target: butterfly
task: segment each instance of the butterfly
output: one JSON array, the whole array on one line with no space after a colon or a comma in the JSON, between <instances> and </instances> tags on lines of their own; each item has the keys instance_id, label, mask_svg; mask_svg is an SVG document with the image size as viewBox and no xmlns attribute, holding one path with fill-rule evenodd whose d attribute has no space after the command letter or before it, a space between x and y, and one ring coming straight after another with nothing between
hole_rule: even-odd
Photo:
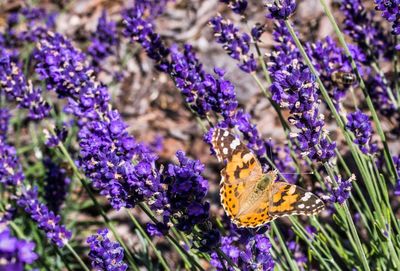
<instances>
[{"instance_id":1,"label":"butterfly","mask_svg":"<svg viewBox=\"0 0 400 271\"><path fill-rule=\"evenodd\" d=\"M213 148L219 161L225 163L225 167L221 171L220 193L221 203L225 211L232 221L239 227L259 227L279 217L291 215L313 215L318 213L324 208L324 204L322 200L312 193L305 190L298 186L285 182L274 182L277 177L277 170L271 171L264 174L260 163L254 153L250 150L237 138L226 129L217 128L213 131L212 140Z\"/></svg>"}]
</instances>

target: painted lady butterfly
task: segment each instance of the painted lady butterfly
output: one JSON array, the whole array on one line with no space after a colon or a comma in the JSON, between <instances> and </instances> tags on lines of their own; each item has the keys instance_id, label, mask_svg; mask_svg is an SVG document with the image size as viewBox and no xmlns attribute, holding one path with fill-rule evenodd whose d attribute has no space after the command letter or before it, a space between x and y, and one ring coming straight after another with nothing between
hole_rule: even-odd
<instances>
[{"instance_id":1,"label":"painted lady butterfly","mask_svg":"<svg viewBox=\"0 0 400 271\"><path fill-rule=\"evenodd\" d=\"M221 172L220 192L221 202L227 214L238 227L257 227L269 222L279 217L290 215L314 215L321 211L324 207L323 201L314 194L303 189L298 186L290 184L286 182L274 182L277 176L277 171L271 171L265 174L262 172L262 168L257 158L241 141L225 129L217 128L214 132L212 138L213 147L220 162L225 162L225 167Z\"/></svg>"}]
</instances>

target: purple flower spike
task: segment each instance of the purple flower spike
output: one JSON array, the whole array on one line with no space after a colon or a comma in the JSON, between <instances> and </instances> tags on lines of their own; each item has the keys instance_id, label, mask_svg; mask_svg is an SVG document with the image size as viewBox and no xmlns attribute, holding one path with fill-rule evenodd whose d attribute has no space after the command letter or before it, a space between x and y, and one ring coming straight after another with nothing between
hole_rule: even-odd
<instances>
[{"instance_id":1,"label":"purple flower spike","mask_svg":"<svg viewBox=\"0 0 400 271\"><path fill-rule=\"evenodd\" d=\"M220 2L226 3L231 8L234 13L238 14L243 15L247 7L248 3L246 0L220 0Z\"/></svg>"},{"instance_id":2,"label":"purple flower spike","mask_svg":"<svg viewBox=\"0 0 400 271\"><path fill-rule=\"evenodd\" d=\"M7 227L0 232L0 258L2 261L0 265L0 270L24 270L23 266L26 264L32 264L39 257L34 251L35 247L34 243L26 240L18 239L12 236L10 231Z\"/></svg>"},{"instance_id":3,"label":"purple flower spike","mask_svg":"<svg viewBox=\"0 0 400 271\"><path fill-rule=\"evenodd\" d=\"M38 194L38 189L36 186L32 189L23 188L21 197L17 200L17 204L25 210L38 225L39 228L43 230L46 234L47 238L52 242L59 247L63 247L68 241L71 237L71 232L66 229L65 226L60 224L61 217L54 214L54 212L49 210L47 206L39 201Z\"/></svg>"},{"instance_id":4,"label":"purple flower spike","mask_svg":"<svg viewBox=\"0 0 400 271\"><path fill-rule=\"evenodd\" d=\"M395 35L400 35L400 0L375 0L376 8L376 10L382 11L382 16L387 20L392 23L392 34Z\"/></svg>"},{"instance_id":5,"label":"purple flower spike","mask_svg":"<svg viewBox=\"0 0 400 271\"><path fill-rule=\"evenodd\" d=\"M28 116L32 119L42 119L48 115L50 111L50 106L42 97L40 88L34 88L32 84L27 80L22 72L21 65L14 60L15 57L9 53L4 49L0 47L0 87L5 93L7 98L12 100L18 103L19 107L25 108L29 110Z\"/></svg>"},{"instance_id":6,"label":"purple flower spike","mask_svg":"<svg viewBox=\"0 0 400 271\"><path fill-rule=\"evenodd\" d=\"M335 203L344 204L345 202L350 196L351 195L352 183L355 179L355 175L353 175L347 180L343 180L341 176L335 176L336 181L337 185L336 187L332 187L332 183L331 179L327 176L327 182L329 188L330 186L330 195L325 197L328 200L333 203Z\"/></svg>"},{"instance_id":7,"label":"purple flower spike","mask_svg":"<svg viewBox=\"0 0 400 271\"><path fill-rule=\"evenodd\" d=\"M108 230L106 229L98 230L97 234L90 236L87 240L87 242L90 246L89 258L91 259L91 263L92 267L96 270L113 271L124 271L128 269L128 265L123 261L124 257L124 251L120 244L116 242L112 242L107 236Z\"/></svg>"},{"instance_id":8,"label":"purple flower spike","mask_svg":"<svg viewBox=\"0 0 400 271\"><path fill-rule=\"evenodd\" d=\"M119 42L117 35L116 27L116 23L112 21L107 21L107 15L104 9L100 18L99 17L97 28L93 35L91 42L92 42L88 49L88 52L92 57L93 66L98 67L101 61L107 57L112 54L116 47Z\"/></svg>"},{"instance_id":9,"label":"purple flower spike","mask_svg":"<svg viewBox=\"0 0 400 271\"><path fill-rule=\"evenodd\" d=\"M215 37L217 42L223 45L223 47L232 58L240 62L238 65L242 70L248 73L254 72L257 67L257 63L252 53L250 53L251 38L248 34L244 33L240 35L239 30L234 24L220 16L216 16L210 20L210 24L214 32Z\"/></svg>"},{"instance_id":10,"label":"purple flower spike","mask_svg":"<svg viewBox=\"0 0 400 271\"><path fill-rule=\"evenodd\" d=\"M274 266L274 262L270 254L271 244L268 238L261 234L255 234L257 235L241 238L246 240L241 240L235 235L223 237L221 241L221 250L238 266L240 270L247 271L256 270L260 270L264 271L273 270ZM235 269L229 265L226 261L219 257L217 253L213 252L211 255L211 259L210 263L219 271L224 270L234 271Z\"/></svg>"},{"instance_id":11,"label":"purple flower spike","mask_svg":"<svg viewBox=\"0 0 400 271\"><path fill-rule=\"evenodd\" d=\"M343 0L341 3L341 10L345 16L344 25L344 32L348 34L366 56L365 63L363 64L368 64L372 61L379 59L379 56L384 54L385 56L390 57L394 51L394 44L388 39L388 35L382 27L382 25L373 19L374 13L367 10L364 6L361 0Z\"/></svg>"},{"instance_id":12,"label":"purple flower spike","mask_svg":"<svg viewBox=\"0 0 400 271\"><path fill-rule=\"evenodd\" d=\"M372 135L372 126L369 117L365 114L358 110L358 111L348 114L347 117L348 122L345 127L353 133L355 137L354 142L358 145L362 152L366 154L370 152L370 142Z\"/></svg>"},{"instance_id":13,"label":"purple flower spike","mask_svg":"<svg viewBox=\"0 0 400 271\"><path fill-rule=\"evenodd\" d=\"M296 1L294 0L268 0L266 4L265 5L268 9L270 13L267 17L272 18L279 20L285 20L289 18L293 13L296 7Z\"/></svg>"}]
</instances>

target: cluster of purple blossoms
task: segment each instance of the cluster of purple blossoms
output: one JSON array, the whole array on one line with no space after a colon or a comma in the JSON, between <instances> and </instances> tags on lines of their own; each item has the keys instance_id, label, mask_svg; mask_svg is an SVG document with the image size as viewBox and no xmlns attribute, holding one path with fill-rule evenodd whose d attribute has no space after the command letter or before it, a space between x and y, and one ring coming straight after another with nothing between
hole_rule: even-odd
<instances>
[{"instance_id":1,"label":"cluster of purple blossoms","mask_svg":"<svg viewBox=\"0 0 400 271\"><path fill-rule=\"evenodd\" d=\"M268 238L261 234L257 234L250 237L241 237L248 240L239 240L239 237L234 235L230 236L222 237L221 242L221 249L239 269L244 271L259 270L265 271L274 269L274 262L270 254L271 244ZM213 252L211 255L211 260L210 262L218 271L223 270L227 270L232 271L236 269L229 264L226 260L219 256L217 252ZM245 246L241 248L238 244L245 244Z\"/></svg>"},{"instance_id":2,"label":"cluster of purple blossoms","mask_svg":"<svg viewBox=\"0 0 400 271\"><path fill-rule=\"evenodd\" d=\"M7 270L20 271L24 270L24 264L32 264L38 257L34 251L35 247L34 243L26 240L15 238L17 237L12 236L8 226L0 231L0 270Z\"/></svg>"},{"instance_id":3,"label":"cluster of purple blossoms","mask_svg":"<svg viewBox=\"0 0 400 271\"><path fill-rule=\"evenodd\" d=\"M392 34L395 35L400 35L400 0L375 0L376 8L376 10L382 11L382 16L390 22L392 23ZM396 48L400 51L400 44L398 44Z\"/></svg>"},{"instance_id":4,"label":"cluster of purple blossoms","mask_svg":"<svg viewBox=\"0 0 400 271\"><path fill-rule=\"evenodd\" d=\"M314 66L317 70L321 79L329 94L337 106L345 95L350 86L346 85L342 85L332 81L332 77L334 73L341 72L352 72L352 69L348 59L344 52L331 37L328 36L323 40L307 46L307 50L309 55L312 59ZM365 56L355 46L351 46L352 54L357 63L361 63L365 60Z\"/></svg>"},{"instance_id":5,"label":"cluster of purple blossoms","mask_svg":"<svg viewBox=\"0 0 400 271\"><path fill-rule=\"evenodd\" d=\"M5 48L0 48L0 88L6 97L11 100L17 102L20 107L25 108L29 110L28 118L35 119L41 119L47 116L50 111L50 106L42 97L40 88L35 88L31 83L27 81L22 71L21 66L16 62L16 57L8 52Z\"/></svg>"},{"instance_id":6,"label":"cluster of purple blossoms","mask_svg":"<svg viewBox=\"0 0 400 271\"><path fill-rule=\"evenodd\" d=\"M65 226L60 224L61 217L59 215L55 215L53 211L50 211L46 205L41 203L38 197L38 189L35 185L35 187L30 189L23 187L21 196L17 200L17 204L27 212L30 216L37 224L39 228L45 232L48 239L53 243L59 247L63 247L68 241L71 237L71 232L67 230Z\"/></svg>"},{"instance_id":7,"label":"cluster of purple blossoms","mask_svg":"<svg viewBox=\"0 0 400 271\"><path fill-rule=\"evenodd\" d=\"M334 186L332 185L332 181L329 176L327 178L328 190L331 190L330 191L329 195L324 196L324 200L325 199L333 203L345 204L346 200L351 196L352 183L355 179L355 175L352 175L349 179L345 180L343 180L341 176L335 176L336 181L336 185Z\"/></svg>"},{"instance_id":8,"label":"cluster of purple blossoms","mask_svg":"<svg viewBox=\"0 0 400 271\"><path fill-rule=\"evenodd\" d=\"M265 5L268 9L270 13L268 16L270 18L274 18L278 20L285 20L289 18L292 14L296 8L296 1L294 0L268 0L266 4Z\"/></svg>"},{"instance_id":9,"label":"cluster of purple blossoms","mask_svg":"<svg viewBox=\"0 0 400 271\"><path fill-rule=\"evenodd\" d=\"M138 202L148 199L152 208L162 210L164 205L163 190L161 186L159 174L156 169L155 164L157 156L151 152L149 148L136 142L126 131L126 125L117 111L110 109L109 102L110 98L106 87L98 83L92 75L93 69L86 63L85 56L71 45L71 43L62 36L58 34L49 33L47 39L40 41L33 56L37 62L36 71L46 82L48 90L55 90L60 97L68 99L68 104L64 110L68 113L72 113L79 119L78 123L81 128L78 135L79 143L81 147L79 165L91 180L93 186L109 199L112 206L116 209L123 207L132 207ZM138 162L133 165L132 160Z\"/></svg>"},{"instance_id":10,"label":"cluster of purple blossoms","mask_svg":"<svg viewBox=\"0 0 400 271\"><path fill-rule=\"evenodd\" d=\"M355 136L354 141L359 147L362 152L366 154L368 153L372 153L376 151L376 145L370 143L373 132L372 127L369 116L359 110L352 113L347 114L347 121L346 128L350 130Z\"/></svg>"},{"instance_id":11,"label":"cluster of purple blossoms","mask_svg":"<svg viewBox=\"0 0 400 271\"><path fill-rule=\"evenodd\" d=\"M301 55L296 46L289 32L289 31L285 25L284 21L280 20L274 22L274 30L272 34L273 38L276 43L273 48L272 52L269 55L268 68L271 74L284 68L288 65L291 64L294 59L301 59Z\"/></svg>"},{"instance_id":12,"label":"cluster of purple blossoms","mask_svg":"<svg viewBox=\"0 0 400 271\"><path fill-rule=\"evenodd\" d=\"M303 155L308 156L311 160L327 161L334 156L335 144L328 141L326 134L323 129L324 123L324 116L320 114L318 109L320 102L318 98L317 85L310 71L303 63L293 60L292 64L289 65L283 69L275 72L271 74L274 81L270 88L272 94L272 98L276 103L280 104L282 108L287 108L290 112L289 123L295 126L299 131L290 135L297 140L298 151Z\"/></svg>"},{"instance_id":13,"label":"cluster of purple blossoms","mask_svg":"<svg viewBox=\"0 0 400 271\"><path fill-rule=\"evenodd\" d=\"M97 29L93 34L93 36L91 40L91 44L88 48L88 53L92 58L92 65L98 68L102 60L109 56L113 54L115 49L119 42L117 35L116 27L116 23L113 21L107 21L107 14L105 10L103 10L102 14L98 21Z\"/></svg>"},{"instance_id":14,"label":"cluster of purple blossoms","mask_svg":"<svg viewBox=\"0 0 400 271\"><path fill-rule=\"evenodd\" d=\"M57 214L60 212L61 205L63 204L66 198L70 185L71 181L68 177L65 169L60 167L60 166L53 162L50 158L46 158L43 162L45 166L46 170L46 176L44 180L45 185L44 187L45 193L44 197L47 203L48 208Z\"/></svg>"},{"instance_id":15,"label":"cluster of purple blossoms","mask_svg":"<svg viewBox=\"0 0 400 271\"><path fill-rule=\"evenodd\" d=\"M238 29L233 23L226 19L221 16L216 16L210 20L210 24L213 30L216 42L222 44L224 49L229 55L231 57L239 62L238 66L242 70L248 73L254 72L257 67L257 63L253 53L250 52L251 42L251 37L246 33L240 34Z\"/></svg>"},{"instance_id":16,"label":"cluster of purple blossoms","mask_svg":"<svg viewBox=\"0 0 400 271\"><path fill-rule=\"evenodd\" d=\"M143 6L139 5L135 5L134 8L124 11L123 15L125 27L124 31L124 35L130 38L134 41L139 43L143 48L146 52L148 56L156 62L156 68L162 71L167 72L170 66L167 58L169 54L169 50L162 42L161 38L158 34L154 32L152 24L150 18L145 19L144 15L146 10Z\"/></svg>"},{"instance_id":17,"label":"cluster of purple blossoms","mask_svg":"<svg viewBox=\"0 0 400 271\"><path fill-rule=\"evenodd\" d=\"M357 44L360 49L366 57L364 64L368 64L378 59L380 55L383 55L389 57L394 53L394 46L391 41L390 41L381 24L373 20L374 13L366 10L366 9L360 0L343 0L340 7L345 17L344 22L344 32L350 36L355 44Z\"/></svg>"},{"instance_id":18,"label":"cluster of purple blossoms","mask_svg":"<svg viewBox=\"0 0 400 271\"><path fill-rule=\"evenodd\" d=\"M182 53L175 46L171 50L171 75L174 80L177 87L186 98L186 103L198 114L202 117L206 116L211 111L221 114L225 119L230 118L237 106L236 96L234 91L234 87L230 81L223 79L224 71L217 68L214 71L216 76L205 72L202 66L190 45L185 45Z\"/></svg>"},{"instance_id":19,"label":"cluster of purple blossoms","mask_svg":"<svg viewBox=\"0 0 400 271\"><path fill-rule=\"evenodd\" d=\"M248 5L248 4L247 0L220 0L220 2L222 2L226 4L231 8L234 13L242 15L244 14L246 9Z\"/></svg>"},{"instance_id":20,"label":"cluster of purple blossoms","mask_svg":"<svg viewBox=\"0 0 400 271\"><path fill-rule=\"evenodd\" d=\"M15 148L6 143L7 139L6 134L7 133L10 116L10 112L6 109L0 108L0 183L9 186L17 186L22 183L25 177L20 163Z\"/></svg>"},{"instance_id":21,"label":"cluster of purple blossoms","mask_svg":"<svg viewBox=\"0 0 400 271\"><path fill-rule=\"evenodd\" d=\"M97 234L90 236L87 240L87 242L90 246L89 259L90 257L92 267L96 270L113 271L124 271L128 269L128 265L123 261L124 257L124 251L120 244L116 242L112 242L107 236L108 230L106 229L98 230Z\"/></svg>"},{"instance_id":22,"label":"cluster of purple blossoms","mask_svg":"<svg viewBox=\"0 0 400 271\"><path fill-rule=\"evenodd\" d=\"M79 142L81 149L80 166L91 180L93 186L100 191L100 193L108 198L113 208L118 209L125 207L129 208L146 199L152 208L156 210L163 210L164 204L163 189L160 180L160 175L156 168L155 163L158 157L145 146L137 143L133 137L129 136L126 130L126 125L122 120L118 112L114 110L107 113L103 121L93 121L86 124L79 132ZM136 165L131 162L136 160Z\"/></svg>"},{"instance_id":23,"label":"cluster of purple blossoms","mask_svg":"<svg viewBox=\"0 0 400 271\"><path fill-rule=\"evenodd\" d=\"M163 184L167 185L168 189L166 194L169 201L169 211L176 221L176 228L185 232L191 232L194 226L205 222L209 216L209 202L203 202L208 190L208 180L204 179L201 174L205 166L196 160L192 160L186 157L184 152L178 151L176 155L180 165L169 164L167 169L163 176Z\"/></svg>"}]
</instances>

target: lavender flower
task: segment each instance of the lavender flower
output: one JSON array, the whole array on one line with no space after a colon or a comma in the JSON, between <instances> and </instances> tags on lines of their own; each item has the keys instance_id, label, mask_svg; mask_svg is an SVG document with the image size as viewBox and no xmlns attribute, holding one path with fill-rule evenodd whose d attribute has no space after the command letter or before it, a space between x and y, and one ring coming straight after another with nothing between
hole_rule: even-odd
<instances>
[{"instance_id":1,"label":"lavender flower","mask_svg":"<svg viewBox=\"0 0 400 271\"><path fill-rule=\"evenodd\" d=\"M0 270L24 270L24 264L32 264L38 257L34 251L35 247L34 243L29 241L17 238L11 235L11 232L8 227L0 231Z\"/></svg>"},{"instance_id":2,"label":"lavender flower","mask_svg":"<svg viewBox=\"0 0 400 271\"><path fill-rule=\"evenodd\" d=\"M71 113L80 118L80 124L89 120L101 119L102 112L107 111L108 107L109 97L106 87L96 82L92 76L93 72L93 68L85 64L86 60L84 54L72 46L72 44L61 35L48 32L46 38L41 40L38 44L33 54L34 58L37 62L36 67L36 71L42 80L45 80L46 84L48 90L56 91L61 98L68 97L68 104L64 109L67 113Z\"/></svg>"},{"instance_id":3,"label":"lavender flower","mask_svg":"<svg viewBox=\"0 0 400 271\"><path fill-rule=\"evenodd\" d=\"M330 188L328 188L330 191L330 195L325 197L325 199L331 201L329 202L335 203L344 204L345 202L350 196L351 195L352 183L355 179L355 175L353 175L347 180L343 180L341 176L335 176L336 181L336 185L334 186L332 185L332 181L328 176L327 179L327 183Z\"/></svg>"},{"instance_id":4,"label":"lavender flower","mask_svg":"<svg viewBox=\"0 0 400 271\"><path fill-rule=\"evenodd\" d=\"M97 234L91 236L87 239L87 243L90 244L90 251L88 256L91 260L91 265L95 270L116 271L124 271L128 268L127 264L123 261L124 255L124 251L120 244L116 242L112 242L107 236L108 230L106 229L98 230Z\"/></svg>"},{"instance_id":5,"label":"lavender flower","mask_svg":"<svg viewBox=\"0 0 400 271\"><path fill-rule=\"evenodd\" d=\"M280 20L281 21L275 21L273 36L274 41L277 43L273 48L272 52L269 55L268 68L271 74L272 74L276 71L284 69L287 65L291 64L293 60L297 59L301 59L301 55L296 46L286 26L285 25L284 21Z\"/></svg>"},{"instance_id":6,"label":"lavender flower","mask_svg":"<svg viewBox=\"0 0 400 271\"><path fill-rule=\"evenodd\" d=\"M64 202L68 191L71 180L67 177L66 170L60 167L53 162L50 158L44 159L44 164L47 172L46 177L44 181L45 185L45 195L44 197L50 210L58 214L61 206Z\"/></svg>"},{"instance_id":7,"label":"lavender flower","mask_svg":"<svg viewBox=\"0 0 400 271\"><path fill-rule=\"evenodd\" d=\"M205 116L210 111L220 113L227 119L237 107L237 103L233 85L230 81L223 79L224 73L222 69L214 69L216 76L206 73L203 69L201 64L198 60L190 45L185 45L183 52L178 51L177 48L172 48L171 57L171 74L175 81L178 88L186 98L186 102L201 116Z\"/></svg>"},{"instance_id":8,"label":"lavender flower","mask_svg":"<svg viewBox=\"0 0 400 271\"><path fill-rule=\"evenodd\" d=\"M387 20L392 23L392 34L395 35L400 35L400 0L375 0L376 7L376 10L382 11L382 16Z\"/></svg>"},{"instance_id":9,"label":"lavender flower","mask_svg":"<svg viewBox=\"0 0 400 271\"><path fill-rule=\"evenodd\" d=\"M265 5L268 9L270 13L267 17L272 18L279 20L285 20L289 18L293 13L296 7L296 1L294 0L268 0L266 4Z\"/></svg>"},{"instance_id":10,"label":"lavender flower","mask_svg":"<svg viewBox=\"0 0 400 271\"><path fill-rule=\"evenodd\" d=\"M332 81L332 74L339 72L353 72L349 61L343 49L339 47L333 39L328 36L323 41L318 41L312 45L308 45L307 50L313 61L314 66L319 71L319 75L335 104L337 108L341 100L345 95L350 86L346 85L340 85ZM365 56L359 51L357 47L352 46L353 57L357 63L361 63L365 60Z\"/></svg>"},{"instance_id":11,"label":"lavender flower","mask_svg":"<svg viewBox=\"0 0 400 271\"><path fill-rule=\"evenodd\" d=\"M22 170L15 148L6 143L7 138L6 135L8 128L10 115L8 110L0 108L0 170L0 183L4 184L7 186L17 186L22 183L22 182L25 177Z\"/></svg>"},{"instance_id":12,"label":"lavender flower","mask_svg":"<svg viewBox=\"0 0 400 271\"><path fill-rule=\"evenodd\" d=\"M65 226L60 224L61 217L59 215L55 215L53 211L49 211L48 207L44 204L39 201L38 194L38 189L35 185L35 187L31 189L23 188L22 195L18 198L17 203L20 207L24 209L37 224L39 228L45 232L48 239L53 243L59 247L63 247L68 241L71 237L71 232L67 230Z\"/></svg>"},{"instance_id":13,"label":"lavender flower","mask_svg":"<svg viewBox=\"0 0 400 271\"><path fill-rule=\"evenodd\" d=\"M114 50L115 50L118 43L119 43L116 31L116 25L114 21L107 21L107 15L104 9L100 18L99 17L97 28L93 35L91 40L91 44L88 49L88 53L92 58L92 66L98 67L101 61L107 57L113 54Z\"/></svg>"},{"instance_id":14,"label":"lavender flower","mask_svg":"<svg viewBox=\"0 0 400 271\"><path fill-rule=\"evenodd\" d=\"M208 190L208 181L201 176L204 166L199 161L188 159L183 151L178 151L176 155L180 165L169 165L167 170L163 176L163 183L168 186L167 196L169 201L170 214L176 218L176 227L181 230L187 232L191 232L194 226L203 223L208 219L209 213L209 202L203 202Z\"/></svg>"},{"instance_id":15,"label":"lavender flower","mask_svg":"<svg viewBox=\"0 0 400 271\"><path fill-rule=\"evenodd\" d=\"M226 3L232 10L234 13L238 14L243 15L246 9L248 4L247 0L220 0L220 2Z\"/></svg>"},{"instance_id":16,"label":"lavender flower","mask_svg":"<svg viewBox=\"0 0 400 271\"><path fill-rule=\"evenodd\" d=\"M210 20L210 24L214 32L215 37L217 42L223 45L223 47L232 58L240 62L238 65L242 70L248 73L254 72L257 68L257 64L253 54L250 51L250 47L251 37L246 33L240 34L238 28L234 24L220 16L216 16Z\"/></svg>"},{"instance_id":17,"label":"lavender flower","mask_svg":"<svg viewBox=\"0 0 400 271\"><path fill-rule=\"evenodd\" d=\"M292 133L292 137L297 139L299 151L303 155L307 155L310 159L322 161L326 161L334 156L335 143L329 143L323 130L324 122L324 117L319 112L318 108L320 101L318 100L317 87L315 80L306 66L296 60L281 71L277 71L272 74L274 81L270 89L272 95L272 99L283 107L289 109L291 115L288 120L293 125L300 131Z\"/></svg>"},{"instance_id":18,"label":"lavender flower","mask_svg":"<svg viewBox=\"0 0 400 271\"><path fill-rule=\"evenodd\" d=\"M354 142L358 145L361 151L366 154L370 152L370 142L372 135L372 126L369 117L365 114L358 110L358 111L351 113L347 115L347 119L348 123L346 124L346 128L350 130L355 136Z\"/></svg>"},{"instance_id":19,"label":"lavender flower","mask_svg":"<svg viewBox=\"0 0 400 271\"><path fill-rule=\"evenodd\" d=\"M345 17L344 24L344 32L349 35L358 46L362 52L367 56L364 64L368 64L372 61L379 59L379 56L383 54L387 57L393 56L394 45L387 39L387 35L380 24L373 20L374 13L367 11L360 0L343 0L341 3L341 9Z\"/></svg>"},{"instance_id":20,"label":"lavender flower","mask_svg":"<svg viewBox=\"0 0 400 271\"><path fill-rule=\"evenodd\" d=\"M30 81L28 83L22 72L20 65L13 60L13 56L7 52L4 48L0 48L1 57L0 60L0 87L5 93L6 97L17 102L20 107L29 109L28 116L32 119L41 119L49 115L50 107L47 102L44 101L41 95L41 88L34 88Z\"/></svg>"},{"instance_id":21,"label":"lavender flower","mask_svg":"<svg viewBox=\"0 0 400 271\"><path fill-rule=\"evenodd\" d=\"M250 237L245 240L241 240L235 235L223 237L221 241L221 250L238 266L240 270L246 271L255 270L264 270L262 271L272 270L274 266L274 262L270 254L271 245L267 237L266 237L261 234L257 234ZM211 256L211 264L218 270L236 270L229 265L226 261L219 257L215 251ZM245 244L245 247L241 248L233 243Z\"/></svg>"},{"instance_id":22,"label":"lavender flower","mask_svg":"<svg viewBox=\"0 0 400 271\"><path fill-rule=\"evenodd\" d=\"M161 40L160 36L154 32L153 27L150 21L143 18L145 9L139 5L137 5L131 10L127 11L123 14L125 27L124 34L126 36L132 38L133 41L140 43L146 52L148 56L156 62L156 68L164 72L168 70L169 64L167 58L169 53L169 49L165 46Z\"/></svg>"},{"instance_id":23,"label":"lavender flower","mask_svg":"<svg viewBox=\"0 0 400 271\"><path fill-rule=\"evenodd\" d=\"M68 104L65 111L74 114L79 120L80 130L78 134L79 144L81 148L80 153L79 165L91 180L93 186L109 199L112 206L116 209L123 207L134 207L137 203L146 199L153 209L162 211L164 204L163 189L160 182L160 176L154 164L158 157L147 147L138 143L127 133L125 124L116 110L110 110L109 102L110 98L106 87L98 83L91 75L93 71L92 67L86 64L84 55L70 44L62 35L49 33L48 37L39 44L34 55L37 62L36 70L46 82L48 89L56 90L59 96L68 98ZM132 160L138 162L133 165Z\"/></svg>"}]
</instances>

